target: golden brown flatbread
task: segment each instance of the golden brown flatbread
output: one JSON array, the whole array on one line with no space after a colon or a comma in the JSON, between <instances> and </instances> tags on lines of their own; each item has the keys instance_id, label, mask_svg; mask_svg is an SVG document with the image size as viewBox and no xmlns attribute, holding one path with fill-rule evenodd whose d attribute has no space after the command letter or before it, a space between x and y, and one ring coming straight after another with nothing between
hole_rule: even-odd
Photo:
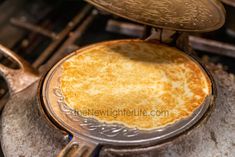
<instances>
[{"instance_id":1,"label":"golden brown flatbread","mask_svg":"<svg viewBox=\"0 0 235 157\"><path fill-rule=\"evenodd\" d=\"M72 57L67 60L62 64L61 85L61 89L66 102L69 107L79 112L83 116L88 117L92 117L100 121L110 123L119 123L131 128L148 129L152 129L162 127L175 122L189 116L203 103L205 99L211 92L211 83L208 77L199 65L191 58L179 50L162 44L155 44L139 40L115 41L103 43L80 50Z\"/></svg>"}]
</instances>

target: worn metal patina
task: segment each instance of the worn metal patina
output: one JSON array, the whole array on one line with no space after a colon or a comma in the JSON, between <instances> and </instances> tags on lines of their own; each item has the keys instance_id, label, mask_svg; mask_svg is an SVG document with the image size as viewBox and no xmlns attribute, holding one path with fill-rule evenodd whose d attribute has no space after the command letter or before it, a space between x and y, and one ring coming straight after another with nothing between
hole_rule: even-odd
<instances>
[{"instance_id":1,"label":"worn metal patina","mask_svg":"<svg viewBox=\"0 0 235 157\"><path fill-rule=\"evenodd\" d=\"M223 7L219 1L215 0L162 0L127 0L123 1L117 0L85 0L88 2L106 11L123 17L131 20L158 28L164 28L174 30L199 32L203 32L215 30L222 26L225 20L225 12Z\"/></svg>"}]
</instances>

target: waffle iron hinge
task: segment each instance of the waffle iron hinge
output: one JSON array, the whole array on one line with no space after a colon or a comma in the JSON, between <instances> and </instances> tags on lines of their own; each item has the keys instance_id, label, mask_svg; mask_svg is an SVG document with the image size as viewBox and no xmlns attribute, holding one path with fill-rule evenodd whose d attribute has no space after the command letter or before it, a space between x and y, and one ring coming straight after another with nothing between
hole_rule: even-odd
<instances>
[{"instance_id":1,"label":"waffle iron hinge","mask_svg":"<svg viewBox=\"0 0 235 157\"><path fill-rule=\"evenodd\" d=\"M160 43L167 44L167 45L175 47L187 53L193 53L192 47L190 45L189 41L189 37L188 33L184 32L174 31L176 30L170 30L159 28L151 28L150 35L144 40L148 41Z\"/></svg>"}]
</instances>

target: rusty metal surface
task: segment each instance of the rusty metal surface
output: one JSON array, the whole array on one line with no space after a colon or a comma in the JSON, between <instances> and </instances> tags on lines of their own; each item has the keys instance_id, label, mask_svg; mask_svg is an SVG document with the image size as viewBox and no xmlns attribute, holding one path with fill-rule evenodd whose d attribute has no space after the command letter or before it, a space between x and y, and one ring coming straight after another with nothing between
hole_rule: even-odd
<instances>
[{"instance_id":1,"label":"rusty metal surface","mask_svg":"<svg viewBox=\"0 0 235 157\"><path fill-rule=\"evenodd\" d=\"M102 148L99 156L103 157L126 156L153 157L158 156L171 157L186 157L190 156L192 157L205 156L209 157L220 156L225 156L232 157L235 152L235 135L234 131L235 127L235 110L234 106L235 100L235 76L227 73L219 66L208 63L208 68L213 71L218 87L218 98L216 103L216 107L208 121L196 128L188 134L182 136L171 142L156 146L140 149L122 149L106 147ZM12 97L4 109L1 119L1 142L5 156L7 157L16 156L23 156L27 157L36 156L40 157L49 156L54 156L64 147L67 142L64 138L64 135L59 131L47 123L44 115L40 114L39 110L35 102L38 83L36 83L27 89Z\"/></svg>"},{"instance_id":2,"label":"rusty metal surface","mask_svg":"<svg viewBox=\"0 0 235 157\"><path fill-rule=\"evenodd\" d=\"M176 30L187 31L211 31L217 29L223 25L225 20L225 12L223 7L219 1L215 0L180 0L147 0L127 0L123 1L115 0L85 0L88 2L104 10L131 20L148 25L159 28L164 28Z\"/></svg>"},{"instance_id":3,"label":"rusty metal surface","mask_svg":"<svg viewBox=\"0 0 235 157\"><path fill-rule=\"evenodd\" d=\"M35 95L37 94L37 89L38 83L35 83L26 90L22 91L16 95L14 95L5 107L2 114L1 123L1 136L0 134L2 147L5 156L8 157L18 156L19 157L48 157L54 156L62 149L66 142L62 133L50 125L46 120L40 113L35 99L36 99Z\"/></svg>"},{"instance_id":4,"label":"rusty metal surface","mask_svg":"<svg viewBox=\"0 0 235 157\"><path fill-rule=\"evenodd\" d=\"M9 58L18 64L19 68L17 69L12 69L7 67L2 64L0 64L0 73L6 81L8 85L10 93L10 94L14 94L22 90L33 83L34 82L38 79L37 72L30 68L30 67L27 62L26 62L21 58L13 52L0 44L0 53L8 58Z\"/></svg>"},{"instance_id":5,"label":"rusty metal surface","mask_svg":"<svg viewBox=\"0 0 235 157\"><path fill-rule=\"evenodd\" d=\"M61 45L60 49L58 49L57 53L52 56L49 61L48 61L44 64L39 67L39 70L41 73L46 72L56 63L61 59L67 55L68 53L73 51L79 48L78 47L78 46L74 44L76 40L80 37L81 37L93 20L97 15L97 11L95 10L93 10L88 18L86 18L86 20L72 32L69 33L69 36L67 40Z\"/></svg>"},{"instance_id":6,"label":"rusty metal surface","mask_svg":"<svg viewBox=\"0 0 235 157\"><path fill-rule=\"evenodd\" d=\"M35 61L33 64L34 69L35 68L39 68L40 65L44 63L44 62L53 52L56 48L57 47L61 44L68 34L75 28L77 24L81 22L86 15L92 10L92 7L90 5L86 5L81 11L81 13L76 15L71 22L69 22L63 31L62 31L58 34L56 36L52 43L45 49Z\"/></svg>"},{"instance_id":7,"label":"rusty metal surface","mask_svg":"<svg viewBox=\"0 0 235 157\"><path fill-rule=\"evenodd\" d=\"M32 31L43 35L53 39L55 40L56 38L56 33L49 31L41 27L26 21L26 19L22 18L16 19L18 18L11 18L10 20L11 24L14 24L12 25L17 26L23 28L27 30L31 30Z\"/></svg>"},{"instance_id":8,"label":"rusty metal surface","mask_svg":"<svg viewBox=\"0 0 235 157\"><path fill-rule=\"evenodd\" d=\"M208 39L196 36L190 36L189 39L191 44L194 49L208 52L217 54L226 56L235 58L235 45L227 43L214 40L210 39Z\"/></svg>"}]
</instances>

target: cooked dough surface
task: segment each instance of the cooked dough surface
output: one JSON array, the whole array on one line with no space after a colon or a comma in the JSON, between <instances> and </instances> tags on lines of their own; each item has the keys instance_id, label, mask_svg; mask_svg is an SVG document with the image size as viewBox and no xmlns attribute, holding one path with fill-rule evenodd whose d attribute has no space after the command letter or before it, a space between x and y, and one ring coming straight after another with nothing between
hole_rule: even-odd
<instances>
[{"instance_id":1,"label":"cooked dough surface","mask_svg":"<svg viewBox=\"0 0 235 157\"><path fill-rule=\"evenodd\" d=\"M62 92L65 98L66 104L71 108L77 111L83 116L88 117L92 117L100 121L110 123L120 123L132 128L135 127L141 129L152 129L162 127L171 124L192 114L204 101L211 91L211 84L208 78L204 73L199 65L195 63L192 59L188 57L179 50L160 44L154 44L137 40L132 41L116 41L103 43L80 50L77 54L62 63L62 71L60 84Z\"/></svg>"}]
</instances>

